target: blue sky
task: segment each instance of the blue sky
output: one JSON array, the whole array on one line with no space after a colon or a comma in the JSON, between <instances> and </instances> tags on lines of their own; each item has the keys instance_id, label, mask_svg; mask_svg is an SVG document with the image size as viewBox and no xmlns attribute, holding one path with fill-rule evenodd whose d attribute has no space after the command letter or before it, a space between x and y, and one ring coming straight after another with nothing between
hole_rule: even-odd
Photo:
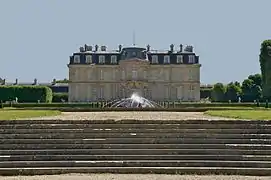
<instances>
[{"instance_id":1,"label":"blue sky","mask_svg":"<svg viewBox=\"0 0 271 180\"><path fill-rule=\"evenodd\" d=\"M258 57L261 41L271 38L270 8L271 0L229 0L225 1L211 0L131 0L50 0L1 0L0 5L0 20L1 24L0 39L0 77L5 78L9 81L13 81L17 78L22 82L32 81L35 77L40 82L50 82L53 78L60 79L68 77L68 71L67 64L69 60L69 56L85 43L92 45L107 45L109 49L118 49L118 44L131 45L133 31L136 31L136 45L143 46L150 44L153 49L168 49L170 44L193 44L196 52L200 56L201 70L201 79L202 83L228 82L237 80L241 81L250 74L260 72Z\"/></svg>"}]
</instances>

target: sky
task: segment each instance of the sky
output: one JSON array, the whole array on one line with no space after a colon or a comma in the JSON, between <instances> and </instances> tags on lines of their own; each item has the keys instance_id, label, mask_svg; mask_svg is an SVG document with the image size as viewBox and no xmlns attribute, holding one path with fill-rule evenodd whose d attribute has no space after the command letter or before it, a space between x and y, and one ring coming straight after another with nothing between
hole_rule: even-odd
<instances>
[{"instance_id":1,"label":"sky","mask_svg":"<svg viewBox=\"0 0 271 180\"><path fill-rule=\"evenodd\" d=\"M148 44L154 49L169 49L170 44L175 44L176 48L181 44L193 45L196 53L200 56L201 70L201 81L204 85L218 82L227 83L231 81L241 81L251 74L260 73L259 60L259 53L261 42L266 39L271 39L270 9L271 5L271 0L230 0L224 1L218 0L111 0L6 0L0 0L0 51L1 55L0 62L0 77L6 79L11 82L18 78L20 82L30 82L37 78L39 82L51 82L54 78L63 79L68 77L68 69L69 57L84 44L95 45L105 45L110 49L117 49L119 44L128 46L133 44L133 32L135 32L135 45L144 47Z\"/></svg>"}]
</instances>

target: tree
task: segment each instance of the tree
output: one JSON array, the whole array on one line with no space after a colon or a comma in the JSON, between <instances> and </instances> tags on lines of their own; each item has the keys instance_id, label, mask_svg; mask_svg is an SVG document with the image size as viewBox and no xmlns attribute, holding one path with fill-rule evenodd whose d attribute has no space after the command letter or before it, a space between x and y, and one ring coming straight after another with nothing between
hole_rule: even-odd
<instances>
[{"instance_id":1,"label":"tree","mask_svg":"<svg viewBox=\"0 0 271 180\"><path fill-rule=\"evenodd\" d=\"M264 98L270 100L271 98L271 61L271 40L264 40L261 45L259 60L261 69L262 80L262 84L263 96Z\"/></svg>"},{"instance_id":2,"label":"tree","mask_svg":"<svg viewBox=\"0 0 271 180\"><path fill-rule=\"evenodd\" d=\"M261 74L253 74L255 75L250 75L249 74L248 79L250 79L254 82L252 83L258 86L262 87L262 78Z\"/></svg>"},{"instance_id":3,"label":"tree","mask_svg":"<svg viewBox=\"0 0 271 180\"><path fill-rule=\"evenodd\" d=\"M225 97L226 99L231 101L233 102L237 102L239 97L240 97L242 91L240 85L240 83L238 82L232 82L228 84L226 88Z\"/></svg>"},{"instance_id":4,"label":"tree","mask_svg":"<svg viewBox=\"0 0 271 180\"><path fill-rule=\"evenodd\" d=\"M240 88L241 88L241 86L240 82L236 81L234 83L235 87L236 86Z\"/></svg>"},{"instance_id":5,"label":"tree","mask_svg":"<svg viewBox=\"0 0 271 180\"><path fill-rule=\"evenodd\" d=\"M251 102L258 99L261 99L262 94L262 90L260 86L261 85L254 84L254 81L251 79L245 79L242 84L242 98L244 102Z\"/></svg>"},{"instance_id":6,"label":"tree","mask_svg":"<svg viewBox=\"0 0 271 180\"><path fill-rule=\"evenodd\" d=\"M225 94L226 90L225 86L221 83L216 83L213 88L212 91L212 100L216 102L226 101L225 100Z\"/></svg>"}]
</instances>

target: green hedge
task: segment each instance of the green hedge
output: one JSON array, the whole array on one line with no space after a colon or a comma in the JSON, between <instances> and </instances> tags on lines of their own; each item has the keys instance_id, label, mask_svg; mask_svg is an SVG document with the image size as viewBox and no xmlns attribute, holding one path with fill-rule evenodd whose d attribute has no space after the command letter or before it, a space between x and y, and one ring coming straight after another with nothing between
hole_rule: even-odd
<instances>
[{"instance_id":1,"label":"green hedge","mask_svg":"<svg viewBox=\"0 0 271 180\"><path fill-rule=\"evenodd\" d=\"M18 102L27 103L32 103L40 101L40 102L47 103L51 103L52 101L52 91L49 87L43 86L19 86L15 85L9 86L5 86L1 85L0 88L0 101L6 102L7 101L12 101L16 99L16 97L18 98Z\"/></svg>"},{"instance_id":2,"label":"green hedge","mask_svg":"<svg viewBox=\"0 0 271 180\"><path fill-rule=\"evenodd\" d=\"M63 102L61 101L64 100L66 102L68 102L68 93L53 93L53 95L52 102L57 103Z\"/></svg>"},{"instance_id":3,"label":"green hedge","mask_svg":"<svg viewBox=\"0 0 271 180\"><path fill-rule=\"evenodd\" d=\"M188 108L207 107L249 107L253 108L258 106L254 103L176 103L159 102L157 103L163 106L163 107L172 108ZM32 107L57 107L55 108L62 107L82 108L100 108L104 106L105 102L96 102L92 103L22 103L14 104L11 106L19 108ZM260 103L259 106L261 107L265 107L265 103ZM5 107L9 107L11 105L7 104L4 104Z\"/></svg>"},{"instance_id":4,"label":"green hedge","mask_svg":"<svg viewBox=\"0 0 271 180\"><path fill-rule=\"evenodd\" d=\"M210 88L201 88L200 91L200 98L202 99L211 98L212 93L212 89Z\"/></svg>"},{"instance_id":5,"label":"green hedge","mask_svg":"<svg viewBox=\"0 0 271 180\"><path fill-rule=\"evenodd\" d=\"M26 107L28 108L23 108L23 110L57 110L63 112L95 112L114 111L159 111L178 112L204 112L210 110L251 110L254 108L249 108L241 107L237 108L223 107L219 108L215 107L206 107L186 108L141 108L143 109L139 108L98 108L80 107L82 108L76 107L75 108L69 107Z\"/></svg>"}]
</instances>

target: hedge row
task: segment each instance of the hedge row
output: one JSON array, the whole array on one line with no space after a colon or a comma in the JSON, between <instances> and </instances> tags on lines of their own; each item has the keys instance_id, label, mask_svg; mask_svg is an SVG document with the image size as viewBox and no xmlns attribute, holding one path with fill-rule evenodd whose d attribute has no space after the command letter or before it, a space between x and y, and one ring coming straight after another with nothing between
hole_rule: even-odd
<instances>
[{"instance_id":1,"label":"hedge row","mask_svg":"<svg viewBox=\"0 0 271 180\"><path fill-rule=\"evenodd\" d=\"M49 87L45 86L20 86L14 85L10 86L2 85L0 87L0 101L4 102L9 101L16 101L25 103L32 103L36 102L51 103L52 101L52 91Z\"/></svg>"},{"instance_id":2,"label":"hedge row","mask_svg":"<svg viewBox=\"0 0 271 180\"><path fill-rule=\"evenodd\" d=\"M26 108L22 108L25 110L56 110L64 112L95 112L114 111L159 111L178 112L204 112L210 110L233 110L233 108L227 107L220 108L212 107L205 107L187 108L141 108L143 109L139 108L90 108L84 107L79 108L77 107L75 108L69 107L28 107ZM238 108L234 108L234 110L248 110L252 108L245 108L240 107Z\"/></svg>"},{"instance_id":3,"label":"hedge row","mask_svg":"<svg viewBox=\"0 0 271 180\"><path fill-rule=\"evenodd\" d=\"M250 108L258 107L264 107L267 105L264 103L257 104L253 103L177 103L169 102L171 103L165 102L157 102L162 106L168 108L190 108L209 107L252 107ZM10 105L12 104L3 104L4 107L10 107L10 106L18 108L33 107L56 107L58 108L62 107L81 108L101 108L105 106L107 102L95 102L93 103L17 103Z\"/></svg>"},{"instance_id":4,"label":"hedge row","mask_svg":"<svg viewBox=\"0 0 271 180\"><path fill-rule=\"evenodd\" d=\"M52 102L57 103L64 102L68 102L68 93L53 93L53 95Z\"/></svg>"}]
</instances>

